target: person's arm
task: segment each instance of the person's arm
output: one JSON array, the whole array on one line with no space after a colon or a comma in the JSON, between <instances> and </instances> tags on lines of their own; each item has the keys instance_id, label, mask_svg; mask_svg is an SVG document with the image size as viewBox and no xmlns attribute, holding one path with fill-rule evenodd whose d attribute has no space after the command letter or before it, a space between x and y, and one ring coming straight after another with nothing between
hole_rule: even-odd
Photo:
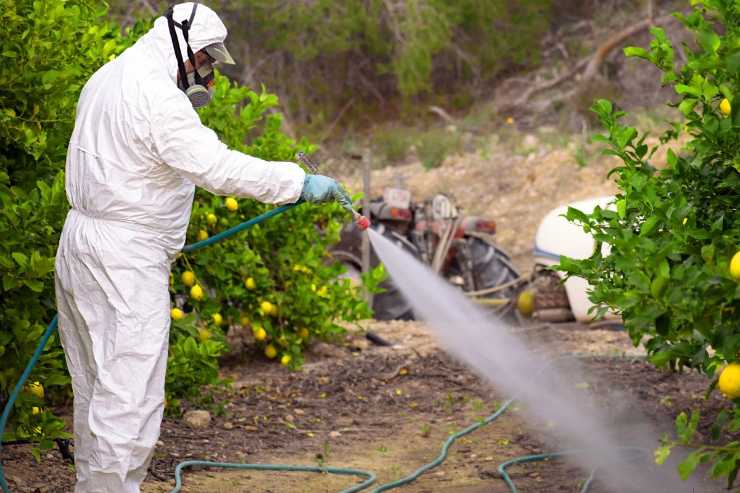
<instances>
[{"instance_id":1,"label":"person's arm","mask_svg":"<svg viewBox=\"0 0 740 493\"><path fill-rule=\"evenodd\" d=\"M219 195L230 195L254 198L262 202L281 204L294 203L300 198L304 183L305 173L297 164L288 162L270 162L230 149L219 140L215 132L204 126L186 98L173 97L160 102L152 122L152 134L155 150L163 162L176 170L196 185Z\"/></svg>"}]
</instances>

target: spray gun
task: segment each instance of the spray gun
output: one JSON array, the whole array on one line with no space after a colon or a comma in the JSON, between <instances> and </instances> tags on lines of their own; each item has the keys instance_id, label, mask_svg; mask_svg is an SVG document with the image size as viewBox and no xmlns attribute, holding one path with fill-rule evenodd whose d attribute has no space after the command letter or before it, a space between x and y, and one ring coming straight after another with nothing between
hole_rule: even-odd
<instances>
[{"instance_id":1,"label":"spray gun","mask_svg":"<svg viewBox=\"0 0 740 493\"><path fill-rule=\"evenodd\" d=\"M353 208L351 203L346 203L342 202L342 206L350 212L351 212L358 228L363 231L367 230L370 226L370 221L367 217L362 215ZM312 159L300 150L296 155L296 160L303 164L314 174L318 173L319 165Z\"/></svg>"}]
</instances>

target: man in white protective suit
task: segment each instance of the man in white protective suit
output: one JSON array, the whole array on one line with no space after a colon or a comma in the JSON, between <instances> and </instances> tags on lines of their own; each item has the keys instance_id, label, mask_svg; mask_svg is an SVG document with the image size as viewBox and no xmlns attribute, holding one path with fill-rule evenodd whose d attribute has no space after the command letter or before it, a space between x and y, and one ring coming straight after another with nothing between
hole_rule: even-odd
<instances>
[{"instance_id":1,"label":"man in white protective suit","mask_svg":"<svg viewBox=\"0 0 740 493\"><path fill-rule=\"evenodd\" d=\"M268 162L228 149L211 130L203 126L194 108L210 101L213 63L235 63L223 44L228 32L216 13L198 2L175 5L134 45L98 70L82 89L66 164L66 189L71 208L63 228L56 259L56 293L59 315L59 330L73 384L76 475L76 493L139 493L159 434L164 404L164 385L170 324L168 283L171 263L184 244L196 185L217 194L253 198L266 203L289 204L301 199L316 203L335 200L352 207L344 190L331 178L307 174L295 163Z\"/></svg>"}]
</instances>

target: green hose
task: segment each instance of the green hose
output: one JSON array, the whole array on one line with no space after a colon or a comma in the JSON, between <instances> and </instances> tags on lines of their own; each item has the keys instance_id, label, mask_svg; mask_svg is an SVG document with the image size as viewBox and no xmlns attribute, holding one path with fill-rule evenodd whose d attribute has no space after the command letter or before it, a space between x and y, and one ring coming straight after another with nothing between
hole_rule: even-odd
<instances>
[{"instance_id":1,"label":"green hose","mask_svg":"<svg viewBox=\"0 0 740 493\"><path fill-rule=\"evenodd\" d=\"M0 452L2 445L2 439L9 416L13 406L26 380L39 359L47 342L56 328L58 318L56 314L43 334L39 343L15 387L11 393L0 418ZM9 487L6 481L2 462L0 459L0 483L3 493L10 493Z\"/></svg>"},{"instance_id":2,"label":"green hose","mask_svg":"<svg viewBox=\"0 0 740 493\"><path fill-rule=\"evenodd\" d=\"M300 202L297 203L285 205L272 209L262 214L229 229L215 235L205 240L199 241L193 244L184 246L182 250L185 254L194 251L204 248L244 230L248 229L255 225L282 213L298 205Z\"/></svg>"},{"instance_id":3,"label":"green hose","mask_svg":"<svg viewBox=\"0 0 740 493\"><path fill-rule=\"evenodd\" d=\"M512 459L500 464L497 469L501 478L509 488L510 493L519 493L517 488L506 470L510 465L549 460L549 459L581 454L585 451L573 450L575 451L566 451L550 453L538 454L523 456ZM592 469L591 473L579 493L587 493L594 478L596 469Z\"/></svg>"},{"instance_id":4,"label":"green hose","mask_svg":"<svg viewBox=\"0 0 740 493\"><path fill-rule=\"evenodd\" d=\"M344 490L340 493L357 493L368 488L377 480L373 473L349 468L322 467L274 464L248 464L226 463L196 460L188 460L177 464L175 471L175 488L169 493L180 493L182 485L182 470L188 467L200 466L230 469L289 472L308 472L325 473L360 477L365 480L361 483ZM483 420L477 422L452 435L444 442L440 453L437 458L405 477L395 481L378 486L370 493L379 493L406 485L418 479L421 475L443 463L448 456L449 448L459 439L498 419L508 408L515 399L508 400L493 413ZM2 438L12 408L24 384L40 357L49 339L57 327L58 316L56 314L45 332L15 387L11 393L0 418L0 452L2 445ZM291 204L278 207L207 239L184 247L182 251L186 253L204 248L284 212L298 204ZM498 471L512 493L518 493L517 489L506 471L507 467L514 464L545 460L579 453L578 450L545 454L529 455L513 459L499 465ZM10 493L1 460L0 461L0 483L3 493ZM595 470L593 470L580 492L587 492L594 478Z\"/></svg>"},{"instance_id":5,"label":"green hose","mask_svg":"<svg viewBox=\"0 0 740 493\"><path fill-rule=\"evenodd\" d=\"M375 482L376 478L374 474L364 471L346 468L307 466L272 464L247 464L225 463L197 460L188 460L180 463L176 466L175 473L176 486L170 493L180 493L182 485L181 473L184 468L195 466L217 467L227 469L291 472L304 472L327 473L331 474L357 476L365 478L364 482L348 489L343 490L341 493L357 493L367 488Z\"/></svg>"},{"instance_id":6,"label":"green hose","mask_svg":"<svg viewBox=\"0 0 740 493\"><path fill-rule=\"evenodd\" d=\"M382 485L374 489L371 493L378 493L403 486L416 480L420 476L426 472L438 466L447 458L449 449L454 442L459 439L486 425L490 424L503 414L515 399L509 399L492 414L483 420L477 422L450 436L444 443L438 457L433 461L421 467L410 475L396 481Z\"/></svg>"}]
</instances>

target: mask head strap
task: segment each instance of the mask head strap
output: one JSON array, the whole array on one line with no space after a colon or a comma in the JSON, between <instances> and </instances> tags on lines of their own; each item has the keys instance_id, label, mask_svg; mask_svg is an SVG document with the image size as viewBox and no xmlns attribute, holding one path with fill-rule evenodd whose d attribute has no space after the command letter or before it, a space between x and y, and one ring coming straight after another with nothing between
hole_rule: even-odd
<instances>
[{"instance_id":1,"label":"mask head strap","mask_svg":"<svg viewBox=\"0 0 740 493\"><path fill-rule=\"evenodd\" d=\"M170 6L166 14L168 26L173 43L176 58L181 81L186 90L189 86L188 80L183 60L178 39L175 30L175 26L179 27L182 31L186 46L188 58L193 68L195 83L198 85L203 85L203 80L198 72L194 54L189 44L189 30L192 25L199 1L195 1L189 19L183 20L181 24L173 20L173 6Z\"/></svg>"},{"instance_id":2,"label":"mask head strap","mask_svg":"<svg viewBox=\"0 0 740 493\"><path fill-rule=\"evenodd\" d=\"M199 3L195 0L189 20L183 20L180 26L185 40L188 57L194 72L194 77L196 85L203 85L203 80L198 72L194 54L189 44L189 29L190 29Z\"/></svg>"},{"instance_id":3,"label":"mask head strap","mask_svg":"<svg viewBox=\"0 0 740 493\"><path fill-rule=\"evenodd\" d=\"M187 75L182 57L179 43L175 29L176 22L175 24L173 17L173 8L171 5L166 13L166 16L169 30L173 44L178 67L178 71L180 76L180 79L186 90L188 86Z\"/></svg>"}]
</instances>

